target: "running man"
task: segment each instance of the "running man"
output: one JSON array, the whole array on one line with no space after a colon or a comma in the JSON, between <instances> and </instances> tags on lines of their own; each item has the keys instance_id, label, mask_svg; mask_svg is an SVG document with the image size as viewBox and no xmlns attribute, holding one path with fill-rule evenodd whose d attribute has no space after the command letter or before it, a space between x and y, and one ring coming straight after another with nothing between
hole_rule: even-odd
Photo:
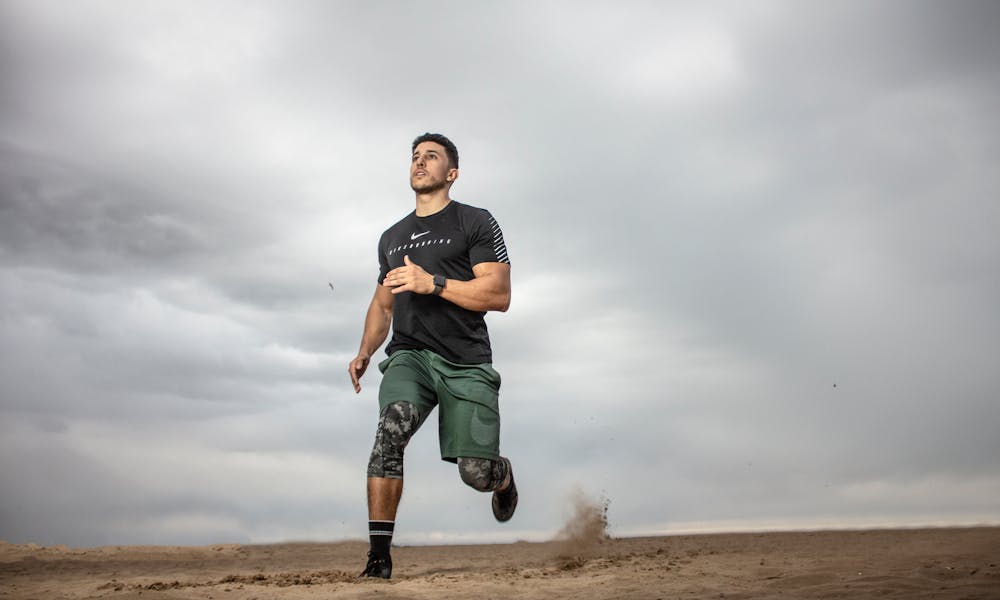
<instances>
[{"instance_id":1,"label":"running man","mask_svg":"<svg viewBox=\"0 0 1000 600\"><path fill-rule=\"evenodd\" d=\"M487 311L507 311L510 301L510 263L500 227L488 211L451 200L449 190L459 175L457 147L444 135L427 133L413 140L409 182L416 195L416 209L382 234L378 248L380 271L374 295L368 310L358 355L347 365L356 393L361 391L360 379L392 326L392 338L385 350L389 357L377 365L383 375L379 391L380 414L367 472L370 548L367 565L361 576L390 579L392 567L390 549L396 514L403 487L403 453L408 442L435 407L439 407L439 439L441 459L457 463L461 479L475 490L491 493L494 518L503 523L511 518L519 500L509 459L499 456L499 374L493 369L491 348L484 316Z\"/></svg>"}]
</instances>

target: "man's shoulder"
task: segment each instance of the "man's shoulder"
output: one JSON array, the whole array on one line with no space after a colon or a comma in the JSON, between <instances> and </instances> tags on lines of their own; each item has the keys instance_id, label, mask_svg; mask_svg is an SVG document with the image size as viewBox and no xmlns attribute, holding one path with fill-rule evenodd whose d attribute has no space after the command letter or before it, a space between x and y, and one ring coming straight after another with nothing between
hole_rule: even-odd
<instances>
[{"instance_id":1,"label":"man's shoulder","mask_svg":"<svg viewBox=\"0 0 1000 600\"><path fill-rule=\"evenodd\" d=\"M493 220L492 214L487 209L462 203L456 201L452 201L455 205L455 209L461 221L468 223L485 223Z\"/></svg>"},{"instance_id":2,"label":"man's shoulder","mask_svg":"<svg viewBox=\"0 0 1000 600\"><path fill-rule=\"evenodd\" d=\"M452 200L456 210L465 214L472 214L476 215L489 214L487 209L463 203L458 201Z\"/></svg>"}]
</instances>

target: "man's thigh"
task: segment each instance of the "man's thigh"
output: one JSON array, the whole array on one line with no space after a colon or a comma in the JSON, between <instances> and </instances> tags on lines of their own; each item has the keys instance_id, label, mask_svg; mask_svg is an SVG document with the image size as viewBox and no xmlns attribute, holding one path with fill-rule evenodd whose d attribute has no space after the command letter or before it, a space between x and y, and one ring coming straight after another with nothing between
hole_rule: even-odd
<instances>
[{"instance_id":1,"label":"man's thigh","mask_svg":"<svg viewBox=\"0 0 1000 600\"><path fill-rule=\"evenodd\" d=\"M449 363L441 370L442 378L438 383L439 415L439 432L441 456L444 460L454 461L459 457L498 459L499 455L499 434L500 430L499 399L500 375L489 365L454 365Z\"/></svg>"},{"instance_id":2,"label":"man's thigh","mask_svg":"<svg viewBox=\"0 0 1000 600\"><path fill-rule=\"evenodd\" d=\"M401 401L413 404L418 411L422 423L438 403L432 370L425 357L416 351L406 350L399 350L377 365L383 374L379 390L379 403L380 411L390 404Z\"/></svg>"}]
</instances>

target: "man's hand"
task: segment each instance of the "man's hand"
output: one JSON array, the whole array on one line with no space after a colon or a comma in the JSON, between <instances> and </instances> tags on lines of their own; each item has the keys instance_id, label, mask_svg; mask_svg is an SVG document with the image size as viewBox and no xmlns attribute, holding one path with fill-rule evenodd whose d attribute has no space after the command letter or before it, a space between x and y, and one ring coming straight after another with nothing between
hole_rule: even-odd
<instances>
[{"instance_id":1,"label":"man's hand","mask_svg":"<svg viewBox=\"0 0 1000 600\"><path fill-rule=\"evenodd\" d=\"M434 290L433 275L429 274L422 267L412 262L406 254L404 260L404 266L391 270L384 279L382 285L391 287L391 293L396 294L409 291L420 294L431 294Z\"/></svg>"},{"instance_id":2,"label":"man's hand","mask_svg":"<svg viewBox=\"0 0 1000 600\"><path fill-rule=\"evenodd\" d=\"M370 356L362 354L360 354L348 364L348 371L352 381L356 393L359 393L361 389L360 383L360 379L365 372L370 362Z\"/></svg>"}]
</instances>

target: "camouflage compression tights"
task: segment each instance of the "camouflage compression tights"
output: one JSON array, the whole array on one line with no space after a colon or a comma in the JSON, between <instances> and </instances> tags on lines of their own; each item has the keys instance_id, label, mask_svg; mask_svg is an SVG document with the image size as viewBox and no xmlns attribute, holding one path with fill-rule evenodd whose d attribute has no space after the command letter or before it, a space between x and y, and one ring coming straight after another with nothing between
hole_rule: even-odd
<instances>
[{"instance_id":1,"label":"camouflage compression tights","mask_svg":"<svg viewBox=\"0 0 1000 600\"><path fill-rule=\"evenodd\" d=\"M415 406L407 402L395 402L388 405L381 411L376 436L367 471L368 477L393 478L401 479L403 475L403 456L405 448L412 436L420 426L423 420ZM505 462L481 458L459 457L458 462L459 472L464 483L477 490L485 492L497 489L504 481L507 476Z\"/></svg>"},{"instance_id":2,"label":"camouflage compression tights","mask_svg":"<svg viewBox=\"0 0 1000 600\"><path fill-rule=\"evenodd\" d=\"M374 444L368 467L368 477L391 478L401 479L403 475L403 452L410 439L422 422L415 406L407 402L395 402L388 405L381 411Z\"/></svg>"},{"instance_id":3,"label":"camouflage compression tights","mask_svg":"<svg viewBox=\"0 0 1000 600\"><path fill-rule=\"evenodd\" d=\"M507 475L506 470L506 465L504 461L476 458L460 457L457 462L462 480L468 485L478 491L485 492L497 490L503 484Z\"/></svg>"}]
</instances>

